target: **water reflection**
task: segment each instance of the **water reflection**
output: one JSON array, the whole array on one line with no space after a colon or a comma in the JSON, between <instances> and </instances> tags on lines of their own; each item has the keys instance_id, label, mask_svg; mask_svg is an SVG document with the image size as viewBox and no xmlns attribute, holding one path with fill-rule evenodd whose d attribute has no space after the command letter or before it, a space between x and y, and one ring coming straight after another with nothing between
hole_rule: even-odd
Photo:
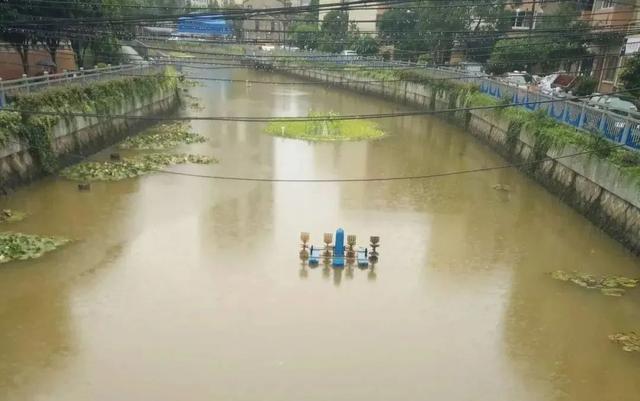
<instances>
[{"instance_id":1,"label":"water reflection","mask_svg":"<svg viewBox=\"0 0 640 401\"><path fill-rule=\"evenodd\" d=\"M6 208L26 209L34 217L13 227L21 231L66 235L77 242L39 261L0 268L0 400L36 400L41 396L68 401L110 399L293 401L419 399L517 401L564 400L635 400L639 391L636 359L605 340L608 332L633 329L640 318L640 292L615 300L557 285L546 273L558 268L637 277L637 260L567 207L513 169L421 181L304 184L236 182L160 175L96 186L82 195L65 181L45 180L8 199ZM379 122L391 134L381 141L315 144L261 135L261 124L197 121L192 126L210 141L178 149L218 157L220 165L175 167L210 174L260 177L301 178L414 175L498 165L504 161L458 129L431 118L410 117ZM279 115L312 109L357 114L402 108L377 99L313 87L283 90L257 85L251 86L209 83L195 89L208 115ZM366 270L350 265L336 271L328 260L316 267L297 264L299 232L323 233L341 226L356 234L379 234L384 240L384 259ZM224 72L223 76L237 79L260 78L260 72ZM508 197L492 188L497 184L509 185Z\"/></svg>"},{"instance_id":2,"label":"water reflection","mask_svg":"<svg viewBox=\"0 0 640 401\"><path fill-rule=\"evenodd\" d=\"M328 282L332 282L334 286L338 287L342 284L343 280L352 281L355 276L359 276L355 279L361 279L367 281L375 281L377 278L377 269L376 264L372 264L371 267L357 266L353 264L342 267L333 267L328 260L323 263L321 270L320 268L322 278ZM315 279L313 278L318 276L314 275L312 271L318 268L318 265L310 265L305 262L301 262L298 274L301 280Z\"/></svg>"}]
</instances>

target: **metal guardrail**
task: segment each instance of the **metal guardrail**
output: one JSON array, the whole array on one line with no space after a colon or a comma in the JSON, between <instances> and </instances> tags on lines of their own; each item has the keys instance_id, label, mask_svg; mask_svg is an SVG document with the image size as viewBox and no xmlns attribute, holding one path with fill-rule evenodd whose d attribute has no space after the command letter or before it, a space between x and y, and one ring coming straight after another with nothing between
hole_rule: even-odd
<instances>
[{"instance_id":1,"label":"metal guardrail","mask_svg":"<svg viewBox=\"0 0 640 401\"><path fill-rule=\"evenodd\" d=\"M159 68L158 66L147 64L127 64L125 65L98 67L86 70L82 68L78 70L70 71L54 74L45 74L41 76L33 77L26 77L18 79L3 81L0 77L0 108L4 107L12 97L21 94L34 92L56 86L71 84L83 84L100 80L105 80L114 79L135 74L147 74Z\"/></svg>"},{"instance_id":2,"label":"metal guardrail","mask_svg":"<svg viewBox=\"0 0 640 401\"><path fill-rule=\"evenodd\" d=\"M429 78L444 79L453 79L457 82L468 83L478 86L481 92L496 98L509 100L513 104L518 105L529 111L543 110L547 115L557 121L581 130L600 135L610 141L622 145L628 149L640 151L640 120L629 116L621 115L611 111L597 108L583 102L549 96L539 92L501 82L484 74L475 74L461 71L448 67L433 67L417 63L398 61L384 61L376 57L347 56L316 52L301 51L286 53L290 55L296 55L306 61L358 66L412 68L421 69ZM257 52L250 56L257 58L264 56L276 56L281 52Z\"/></svg>"},{"instance_id":3,"label":"metal guardrail","mask_svg":"<svg viewBox=\"0 0 640 401\"><path fill-rule=\"evenodd\" d=\"M454 79L458 82L470 83L478 86L481 92L500 99L507 99L513 104L518 105L529 111L543 110L546 114L557 121L575 128L597 134L613 142L634 150L640 150L640 120L591 106L586 103L548 96L539 92L514 86L489 77L467 73L444 67L431 67L417 63L397 61L385 61L376 57L349 56L307 51L293 52L286 51L286 55L295 56L291 61L302 59L309 62L374 67L384 67L415 68L424 71L429 78ZM98 80L111 79L136 73L144 74L162 67L163 63L157 64L132 64L73 71L7 81L0 80L0 109L4 106L10 97L22 93L28 93L53 86L74 83L82 84ZM283 51L271 52L255 51L237 58L259 60L265 56L271 57L281 55Z\"/></svg>"},{"instance_id":4,"label":"metal guardrail","mask_svg":"<svg viewBox=\"0 0 640 401\"><path fill-rule=\"evenodd\" d=\"M599 135L615 143L636 151L640 149L640 120L591 106L585 102L576 101L549 96L537 91L533 91L528 88L519 87L485 77L465 77L464 73L442 69L427 68L427 71L435 77L450 78L456 78L460 81L475 84L480 88L480 92L496 98L509 100L511 104L519 105L529 111L536 111L541 110L550 117L559 122L575 128Z\"/></svg>"}]
</instances>

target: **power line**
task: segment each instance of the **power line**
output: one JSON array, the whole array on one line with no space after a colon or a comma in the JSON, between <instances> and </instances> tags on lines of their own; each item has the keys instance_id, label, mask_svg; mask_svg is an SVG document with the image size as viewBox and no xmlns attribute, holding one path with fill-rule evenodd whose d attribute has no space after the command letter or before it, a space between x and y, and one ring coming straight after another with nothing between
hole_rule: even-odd
<instances>
[{"instance_id":1,"label":"power line","mask_svg":"<svg viewBox=\"0 0 640 401\"><path fill-rule=\"evenodd\" d=\"M239 116L198 116L186 117L182 116L170 117L142 116L134 116L123 114L109 114L68 112L39 110L17 109L5 108L4 111L21 113L24 115L44 115L68 117L88 117L114 119L128 119L148 121L218 121L241 122L290 122L355 120L372 119L393 118L409 116L430 115L463 112L478 110L486 110L501 109L513 107L519 107L522 105L516 104L497 104L499 105L464 107L465 108L453 108L437 110L423 110L389 113L342 115L328 117L324 116L290 117L261 117ZM564 102L566 99L551 99L542 101L528 102L527 105L533 105ZM611 92L610 95L633 92L640 90L640 87ZM601 95L595 94L583 96L578 96L571 100L590 98Z\"/></svg>"},{"instance_id":2,"label":"power line","mask_svg":"<svg viewBox=\"0 0 640 401\"><path fill-rule=\"evenodd\" d=\"M149 171L165 174L198 178L231 181L256 182L279 183L344 183L367 182L380 182L422 180L477 173L530 166L549 161L554 161L590 154L599 151L599 149L592 149L561 156L544 158L520 163L511 163L503 165L445 172L428 174L405 176L377 177L347 178L322 179L304 178L273 178L251 177L200 174L158 169L152 169ZM65 156L73 157L82 160L86 159L85 155L70 153ZM608 150L611 150L623 147L623 144L612 144ZM46 149L43 147L26 144L29 149ZM13 141L9 140L9 142L24 146L24 142Z\"/></svg>"},{"instance_id":3,"label":"power line","mask_svg":"<svg viewBox=\"0 0 640 401\"><path fill-rule=\"evenodd\" d=\"M598 151L594 149L556 157L547 157L542 159L526 162L509 164L498 166L487 167L430 174L407 176L377 177L330 179L286 179L232 176L198 174L157 169L151 171L167 174L198 178L202 178L218 180L257 182L284 183L342 183L365 182L407 181L410 180L422 180L446 177L467 174L523 167L537 164L549 161L554 161L593 153ZM612 150L621 147L625 145L613 145L608 149Z\"/></svg>"}]
</instances>

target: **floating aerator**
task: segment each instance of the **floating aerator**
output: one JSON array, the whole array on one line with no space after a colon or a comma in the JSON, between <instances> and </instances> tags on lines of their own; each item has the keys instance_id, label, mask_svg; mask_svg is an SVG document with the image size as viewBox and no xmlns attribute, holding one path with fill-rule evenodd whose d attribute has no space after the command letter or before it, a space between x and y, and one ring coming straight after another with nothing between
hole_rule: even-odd
<instances>
[{"instance_id":1,"label":"floating aerator","mask_svg":"<svg viewBox=\"0 0 640 401\"><path fill-rule=\"evenodd\" d=\"M358 266L365 268L374 265L378 260L379 236L370 236L370 242L371 251L365 247L356 247L356 235L347 235L346 238L347 247L345 249L345 233L342 228L338 228L335 233L335 243L332 242L334 238L333 233L324 233L323 237L324 247L315 247L308 244L310 237L309 233L303 232L299 235L302 242L300 254L300 258L306 263L307 259L310 266L317 266L321 258L327 266L331 261L332 267L341 268L345 266L345 262L350 266L357 262Z\"/></svg>"}]
</instances>

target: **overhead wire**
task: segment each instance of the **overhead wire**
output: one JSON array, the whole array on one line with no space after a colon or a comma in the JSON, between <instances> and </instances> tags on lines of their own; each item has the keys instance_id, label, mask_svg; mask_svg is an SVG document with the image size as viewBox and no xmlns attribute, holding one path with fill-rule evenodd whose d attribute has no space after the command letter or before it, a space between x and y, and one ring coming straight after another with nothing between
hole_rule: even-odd
<instances>
[{"instance_id":1,"label":"overhead wire","mask_svg":"<svg viewBox=\"0 0 640 401\"><path fill-rule=\"evenodd\" d=\"M480 110L488 110L501 109L522 106L518 104L495 104L497 105L476 106L435 110L421 110L400 112L368 114L340 115L328 117L324 116L289 117L263 117L241 116L174 116L170 117L164 116L133 116L125 114L106 114L82 112L71 112L39 110L5 108L4 111L20 113L24 115L42 115L72 117L87 117L117 119L128 119L150 121L218 121L241 122L275 122L324 121L329 120L336 121L393 118L411 116L418 116L453 113ZM539 101L528 102L527 105L536 105L563 102L567 99L552 99ZM640 87L615 91L608 94L613 95L638 91ZM602 95L596 94L577 96L571 100L586 99Z\"/></svg>"}]
</instances>

